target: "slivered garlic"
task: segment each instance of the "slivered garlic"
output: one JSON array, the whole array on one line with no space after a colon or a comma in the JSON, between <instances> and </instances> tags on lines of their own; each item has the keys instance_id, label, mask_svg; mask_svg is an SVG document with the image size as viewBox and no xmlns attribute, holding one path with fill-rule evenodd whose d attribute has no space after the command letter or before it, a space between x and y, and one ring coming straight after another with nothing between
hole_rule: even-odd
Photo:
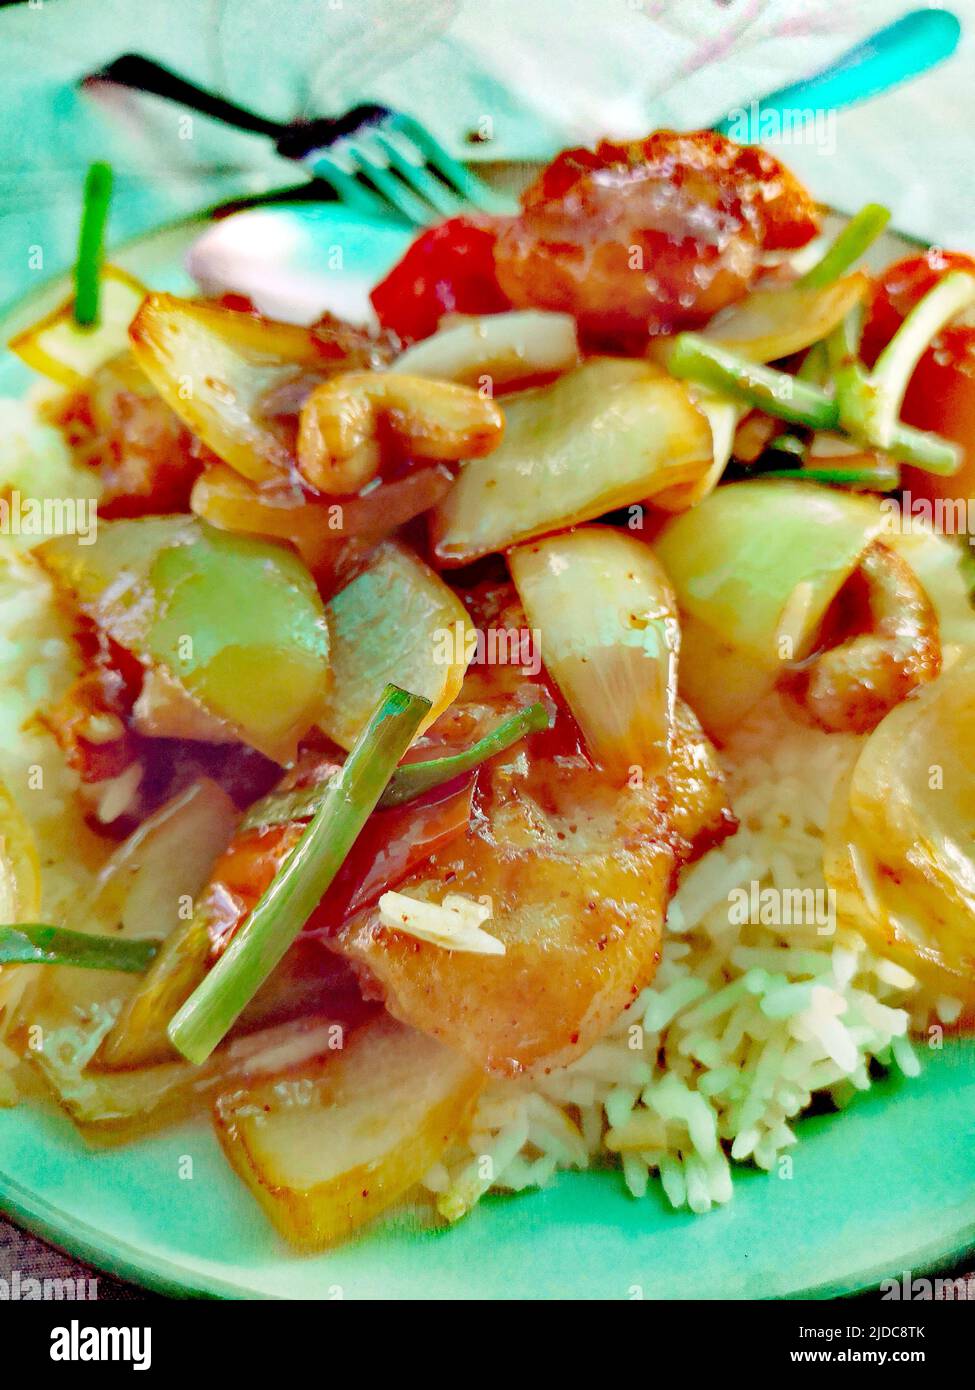
<instances>
[{"instance_id":1,"label":"slivered garlic","mask_svg":"<svg viewBox=\"0 0 975 1390\"><path fill-rule=\"evenodd\" d=\"M94 785L98 788L98 799L96 805L96 814L101 824L109 824L125 812L136 795L141 781L142 773L142 764L137 761L130 764L117 777L104 780Z\"/></svg>"},{"instance_id":2,"label":"slivered garlic","mask_svg":"<svg viewBox=\"0 0 975 1390\"><path fill-rule=\"evenodd\" d=\"M472 953L505 955L505 944L481 929L484 922L491 919L491 907L462 895L447 895L441 904L418 900L396 892L387 892L379 900L380 921L384 926L404 932L416 938L445 949Z\"/></svg>"}]
</instances>

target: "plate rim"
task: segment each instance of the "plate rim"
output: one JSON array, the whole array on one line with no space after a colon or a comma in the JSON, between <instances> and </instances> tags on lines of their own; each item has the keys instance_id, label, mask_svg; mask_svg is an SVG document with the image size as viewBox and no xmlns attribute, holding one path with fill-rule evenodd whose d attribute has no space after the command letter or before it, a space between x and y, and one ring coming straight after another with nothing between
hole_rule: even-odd
<instances>
[{"instance_id":1,"label":"plate rim","mask_svg":"<svg viewBox=\"0 0 975 1390\"><path fill-rule=\"evenodd\" d=\"M201 1298L229 1301L290 1301L272 1293L264 1292L214 1276L192 1275L166 1256L148 1256L134 1245L101 1232L0 1170L0 1207L22 1227L70 1256L92 1266L97 1273L127 1281L151 1292L178 1299ZM844 1280L817 1284L782 1295L758 1300L724 1298L727 1302L828 1300L853 1297L877 1291L884 1279L893 1277L884 1265L875 1265ZM975 1216L965 1225L962 1243L946 1250L934 1244L924 1245L901 1257L913 1279L922 1278L947 1263L957 1264L975 1253ZM301 1252L289 1252L289 1258L301 1261ZM310 1297L294 1301L320 1301ZM580 1175L565 1174L566 1180Z\"/></svg>"}]
</instances>

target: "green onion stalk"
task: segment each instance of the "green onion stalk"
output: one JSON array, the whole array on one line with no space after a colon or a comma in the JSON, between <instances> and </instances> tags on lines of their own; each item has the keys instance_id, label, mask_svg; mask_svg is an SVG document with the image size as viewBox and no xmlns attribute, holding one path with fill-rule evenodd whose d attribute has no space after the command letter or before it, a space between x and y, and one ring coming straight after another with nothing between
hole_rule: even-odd
<instances>
[{"instance_id":1,"label":"green onion stalk","mask_svg":"<svg viewBox=\"0 0 975 1390\"><path fill-rule=\"evenodd\" d=\"M857 488L863 488L879 492L891 491L899 485L899 473L896 464L872 468L854 468L805 466L762 470L759 476L764 478L796 480Z\"/></svg>"},{"instance_id":2,"label":"green onion stalk","mask_svg":"<svg viewBox=\"0 0 975 1390\"><path fill-rule=\"evenodd\" d=\"M854 442L930 472L950 477L962 464L961 448L939 435L911 427L897 418L907 384L924 350L944 325L975 301L975 276L955 271L938 283L910 312L869 373L859 356L864 309L858 305L831 334L825 343L833 390L832 395L814 380L821 370L819 351L811 348L797 376L748 360L693 333L677 334L668 351L667 366L673 376L695 383L764 411L767 415L815 430L843 429Z\"/></svg>"},{"instance_id":3,"label":"green onion stalk","mask_svg":"<svg viewBox=\"0 0 975 1390\"><path fill-rule=\"evenodd\" d=\"M468 749L456 754L409 764L397 769L379 803L380 807L399 805L478 767L486 761L504 751L528 734L548 729L551 721L547 707L539 701L511 715Z\"/></svg>"},{"instance_id":4,"label":"green onion stalk","mask_svg":"<svg viewBox=\"0 0 975 1390\"><path fill-rule=\"evenodd\" d=\"M174 1047L190 1061L199 1064L206 1060L286 953L334 879L430 707L429 701L390 684L338 774L328 784L320 804L295 846L230 946L170 1021L168 1035Z\"/></svg>"},{"instance_id":5,"label":"green onion stalk","mask_svg":"<svg viewBox=\"0 0 975 1390\"><path fill-rule=\"evenodd\" d=\"M456 754L412 763L397 768L379 801L377 809L401 805L478 767L486 761L504 751L529 733L541 731L549 727L550 717L544 704L537 702L510 715L468 749ZM273 792L253 805L241 823L240 830L264 829L301 820L314 815L334 774L309 786L283 792Z\"/></svg>"},{"instance_id":6,"label":"green onion stalk","mask_svg":"<svg viewBox=\"0 0 975 1390\"><path fill-rule=\"evenodd\" d=\"M75 271L74 320L79 327L93 327L98 323L101 271L104 237L113 183L112 167L104 162L96 162L89 167L85 181L83 207Z\"/></svg>"},{"instance_id":7,"label":"green onion stalk","mask_svg":"<svg viewBox=\"0 0 975 1390\"><path fill-rule=\"evenodd\" d=\"M697 334L686 332L676 336L667 354L667 368L675 378L693 381L759 409L772 416L814 429L834 429L840 420L837 404L821 387L769 366L753 363L729 350L714 344Z\"/></svg>"},{"instance_id":8,"label":"green onion stalk","mask_svg":"<svg viewBox=\"0 0 975 1390\"><path fill-rule=\"evenodd\" d=\"M841 425L852 437L868 447L881 450L893 458L938 475L952 476L962 464L962 452L955 444L936 434L906 425L898 417L908 382L929 343L952 318L975 302L975 277L964 272L953 272L943 279L912 309L877 360L870 373L859 358L863 310L858 305L832 333L827 343Z\"/></svg>"},{"instance_id":9,"label":"green onion stalk","mask_svg":"<svg viewBox=\"0 0 975 1390\"><path fill-rule=\"evenodd\" d=\"M797 282L799 287L816 289L825 287L837 280L857 261L876 240L887 226L891 215L889 209L877 204L868 204L853 217L842 230L820 260L801 276Z\"/></svg>"},{"instance_id":10,"label":"green onion stalk","mask_svg":"<svg viewBox=\"0 0 975 1390\"><path fill-rule=\"evenodd\" d=\"M158 953L161 942L155 939L127 939L122 937L81 932L49 924L31 924L0 925L0 965L21 964L63 965L89 969L143 973Z\"/></svg>"}]
</instances>

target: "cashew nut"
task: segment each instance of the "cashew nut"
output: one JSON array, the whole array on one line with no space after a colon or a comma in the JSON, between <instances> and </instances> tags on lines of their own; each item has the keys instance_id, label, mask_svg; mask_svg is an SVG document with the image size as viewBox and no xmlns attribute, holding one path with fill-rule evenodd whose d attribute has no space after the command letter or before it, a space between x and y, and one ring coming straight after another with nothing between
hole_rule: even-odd
<instances>
[{"instance_id":1,"label":"cashew nut","mask_svg":"<svg viewBox=\"0 0 975 1390\"><path fill-rule=\"evenodd\" d=\"M363 371L343 373L318 385L301 410L297 449L299 471L317 490L328 495L347 495L358 491L377 474L381 461L380 425L392 433L406 452L428 460L454 460L485 455L499 444L504 428L503 414L494 401L465 386L401 374Z\"/></svg>"},{"instance_id":2,"label":"cashew nut","mask_svg":"<svg viewBox=\"0 0 975 1390\"><path fill-rule=\"evenodd\" d=\"M803 703L816 722L831 731L867 732L918 686L936 678L941 668L941 647L936 613L927 595L905 559L879 541L873 541L862 557L858 571L865 585L872 629L821 653L807 668Z\"/></svg>"}]
</instances>

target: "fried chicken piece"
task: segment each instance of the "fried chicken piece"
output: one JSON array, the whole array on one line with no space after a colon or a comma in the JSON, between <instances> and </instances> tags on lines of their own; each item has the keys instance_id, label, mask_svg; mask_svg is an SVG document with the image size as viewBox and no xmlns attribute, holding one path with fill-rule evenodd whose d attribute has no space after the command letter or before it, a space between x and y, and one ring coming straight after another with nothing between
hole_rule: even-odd
<instances>
[{"instance_id":1,"label":"fried chicken piece","mask_svg":"<svg viewBox=\"0 0 975 1390\"><path fill-rule=\"evenodd\" d=\"M648 336L695 327L744 294L760 267L763 253L799 248L819 229L814 203L799 182L776 158L758 147L740 146L714 131L683 133L660 129L641 141L620 143L604 140L593 150L578 147L561 153L522 195L522 213L500 232L494 255L500 288L516 307L536 307L573 313L588 336L604 343L638 350Z\"/></svg>"},{"instance_id":2,"label":"fried chicken piece","mask_svg":"<svg viewBox=\"0 0 975 1390\"><path fill-rule=\"evenodd\" d=\"M382 925L376 908L356 914L341 925L329 944L361 970L365 990L382 998L395 1017L443 1041L491 1073L506 1076L563 1066L592 1046L654 976L659 961L663 920L679 866L734 829L714 752L689 709L681 707L675 728L673 761L669 777L621 787L595 768L579 746L568 712L562 710L553 731L535 736L481 770L474 814L466 832L399 886L405 895L439 903L450 893L491 900L492 918L486 929L506 946L504 956L449 952ZM470 691L476 708L481 696Z\"/></svg>"}]
</instances>

